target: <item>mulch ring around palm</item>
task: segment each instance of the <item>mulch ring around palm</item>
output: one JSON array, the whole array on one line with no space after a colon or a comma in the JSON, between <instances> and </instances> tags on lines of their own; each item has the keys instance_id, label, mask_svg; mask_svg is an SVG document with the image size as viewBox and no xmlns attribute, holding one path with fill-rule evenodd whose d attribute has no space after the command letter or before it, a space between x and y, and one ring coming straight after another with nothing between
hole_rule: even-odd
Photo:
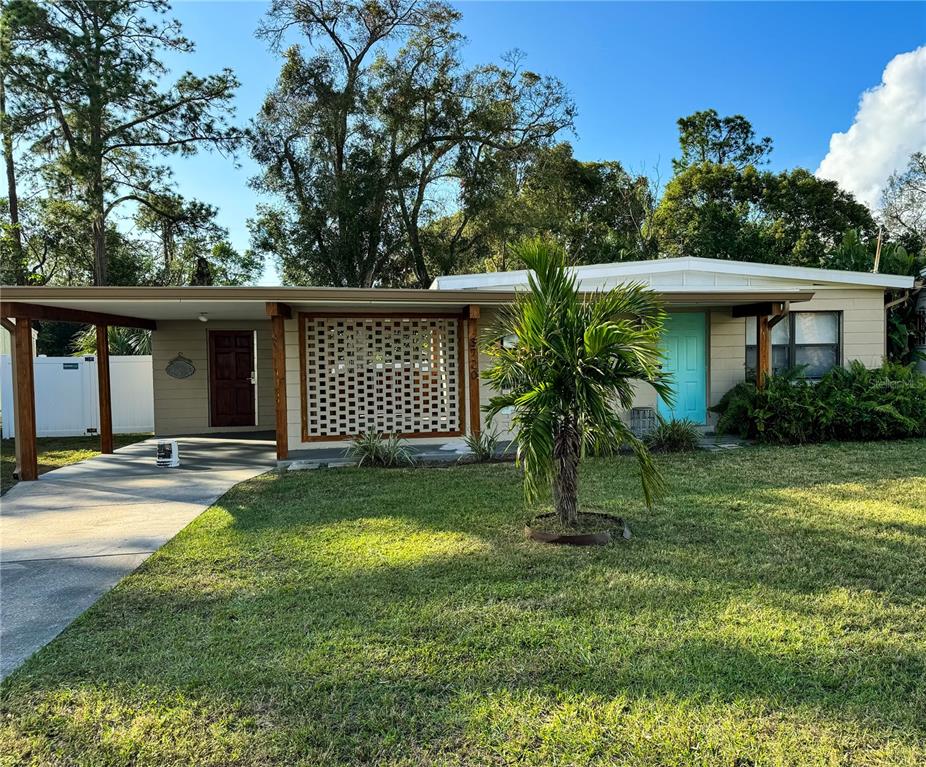
<instances>
[{"instance_id":1,"label":"mulch ring around palm","mask_svg":"<svg viewBox=\"0 0 926 767\"><path fill-rule=\"evenodd\" d=\"M630 530L623 518L599 512L585 511L578 514L576 526L563 526L555 513L546 513L535 516L525 525L525 534L528 539L539 542L564 545L585 546L605 545L615 540L631 538Z\"/></svg>"}]
</instances>

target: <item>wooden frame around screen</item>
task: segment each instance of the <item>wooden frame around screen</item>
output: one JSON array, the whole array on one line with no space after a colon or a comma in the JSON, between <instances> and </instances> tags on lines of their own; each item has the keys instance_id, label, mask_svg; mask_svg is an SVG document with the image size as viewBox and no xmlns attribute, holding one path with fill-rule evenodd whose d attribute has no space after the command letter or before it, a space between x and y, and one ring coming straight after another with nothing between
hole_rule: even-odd
<instances>
[{"instance_id":1,"label":"wooden frame around screen","mask_svg":"<svg viewBox=\"0 0 926 767\"><path fill-rule=\"evenodd\" d=\"M465 432L466 416L465 381L464 368L465 360L463 315L458 312L451 313L429 312L302 312L298 313L299 336L301 435L302 443L343 441L353 439L359 435L353 434L314 436L308 435L308 389L307 385L306 332L307 321L316 318L336 318L355 319L360 318L383 319L393 318L424 319L455 319L457 328L457 347L459 417L457 430L451 431L399 433L395 436L407 439L449 438L462 436Z\"/></svg>"}]
</instances>

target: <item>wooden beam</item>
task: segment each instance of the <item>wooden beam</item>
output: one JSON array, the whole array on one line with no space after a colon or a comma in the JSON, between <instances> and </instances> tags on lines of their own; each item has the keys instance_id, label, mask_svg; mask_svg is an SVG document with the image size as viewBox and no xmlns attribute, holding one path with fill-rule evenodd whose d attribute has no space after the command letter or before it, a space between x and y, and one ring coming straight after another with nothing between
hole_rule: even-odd
<instances>
[{"instance_id":1,"label":"wooden beam","mask_svg":"<svg viewBox=\"0 0 926 767\"><path fill-rule=\"evenodd\" d=\"M480 307L477 305L468 305L464 307L463 312L464 319L478 320L480 317Z\"/></svg>"},{"instance_id":2,"label":"wooden beam","mask_svg":"<svg viewBox=\"0 0 926 767\"><path fill-rule=\"evenodd\" d=\"M784 302L780 312L770 317L769 322L769 327L772 328L788 316L790 308L790 302Z\"/></svg>"},{"instance_id":3,"label":"wooden beam","mask_svg":"<svg viewBox=\"0 0 926 767\"><path fill-rule=\"evenodd\" d=\"M757 316L757 359L756 382L757 388L762 389L765 387L767 377L772 373L772 367L771 330L769 324L769 320L768 316Z\"/></svg>"},{"instance_id":4,"label":"wooden beam","mask_svg":"<svg viewBox=\"0 0 926 767\"><path fill-rule=\"evenodd\" d=\"M275 398L276 430L276 448L278 461L288 458L288 415L286 385L285 323L285 316L280 313L271 315L272 335L272 352Z\"/></svg>"},{"instance_id":5,"label":"wooden beam","mask_svg":"<svg viewBox=\"0 0 926 767\"><path fill-rule=\"evenodd\" d=\"M154 320L69 308L19 302L0 302L0 316L38 320L72 322L85 324L132 327L150 330L157 330L157 324Z\"/></svg>"},{"instance_id":6,"label":"wooden beam","mask_svg":"<svg viewBox=\"0 0 926 767\"><path fill-rule=\"evenodd\" d=\"M480 314L478 306L471 305L466 307L465 313L467 329L468 349L469 430L471 435L478 436L481 432L480 383L478 330L478 319Z\"/></svg>"},{"instance_id":7,"label":"wooden beam","mask_svg":"<svg viewBox=\"0 0 926 767\"><path fill-rule=\"evenodd\" d=\"M14 475L21 481L33 481L38 479L36 436L36 422L31 320L24 318L17 318L14 334L15 379L13 383L15 391L14 400L16 412L15 418L16 443L18 464Z\"/></svg>"},{"instance_id":8,"label":"wooden beam","mask_svg":"<svg viewBox=\"0 0 926 767\"><path fill-rule=\"evenodd\" d=\"M97 353L96 357L98 382L100 451L104 454L113 454L113 436L110 368L108 342L108 327L104 325L96 325Z\"/></svg>"},{"instance_id":9,"label":"wooden beam","mask_svg":"<svg viewBox=\"0 0 926 767\"><path fill-rule=\"evenodd\" d=\"M278 302L266 302L265 307L267 315L271 317L275 317L279 316L287 319L291 319L293 315L291 307L289 304Z\"/></svg>"},{"instance_id":10,"label":"wooden beam","mask_svg":"<svg viewBox=\"0 0 926 767\"><path fill-rule=\"evenodd\" d=\"M781 314L784 310L785 302L773 302L763 302L732 306L732 318L738 318L756 316L769 316Z\"/></svg>"}]
</instances>

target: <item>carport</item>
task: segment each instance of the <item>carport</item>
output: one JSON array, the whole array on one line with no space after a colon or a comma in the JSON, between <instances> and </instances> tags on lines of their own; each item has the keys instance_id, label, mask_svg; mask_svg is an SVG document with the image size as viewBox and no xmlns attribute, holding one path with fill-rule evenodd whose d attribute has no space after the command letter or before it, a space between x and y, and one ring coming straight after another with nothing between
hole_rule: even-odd
<instances>
[{"instance_id":1,"label":"carport","mask_svg":"<svg viewBox=\"0 0 926 767\"><path fill-rule=\"evenodd\" d=\"M13 340L17 475L20 480L37 480L34 388L31 345L25 342L35 320L80 322L96 326L99 350L100 452L112 454L112 403L106 340L110 325L151 329L155 404L155 432L159 437L256 431L274 432L277 461L286 461L290 450L342 446L360 431L372 428L417 439L425 447L481 430L480 364L477 343L481 307L491 311L511 303L513 291L257 287L5 287L0 315Z\"/></svg>"}]
</instances>

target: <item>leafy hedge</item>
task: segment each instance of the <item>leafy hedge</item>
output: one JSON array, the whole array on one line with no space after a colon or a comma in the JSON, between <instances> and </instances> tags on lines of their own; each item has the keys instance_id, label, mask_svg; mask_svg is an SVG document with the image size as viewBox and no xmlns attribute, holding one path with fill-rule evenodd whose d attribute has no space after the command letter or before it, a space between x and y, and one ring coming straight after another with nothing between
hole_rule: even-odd
<instances>
[{"instance_id":1,"label":"leafy hedge","mask_svg":"<svg viewBox=\"0 0 926 767\"><path fill-rule=\"evenodd\" d=\"M765 390L760 391L750 382L742 383L730 390L713 409L721 415L716 430L770 443L795 444L833 440L870 440L926 436L926 377L916 372L913 367L889 363L877 369L868 369L859 362L852 362L848 368L835 368L815 383L800 377L800 369L769 377Z\"/></svg>"}]
</instances>

